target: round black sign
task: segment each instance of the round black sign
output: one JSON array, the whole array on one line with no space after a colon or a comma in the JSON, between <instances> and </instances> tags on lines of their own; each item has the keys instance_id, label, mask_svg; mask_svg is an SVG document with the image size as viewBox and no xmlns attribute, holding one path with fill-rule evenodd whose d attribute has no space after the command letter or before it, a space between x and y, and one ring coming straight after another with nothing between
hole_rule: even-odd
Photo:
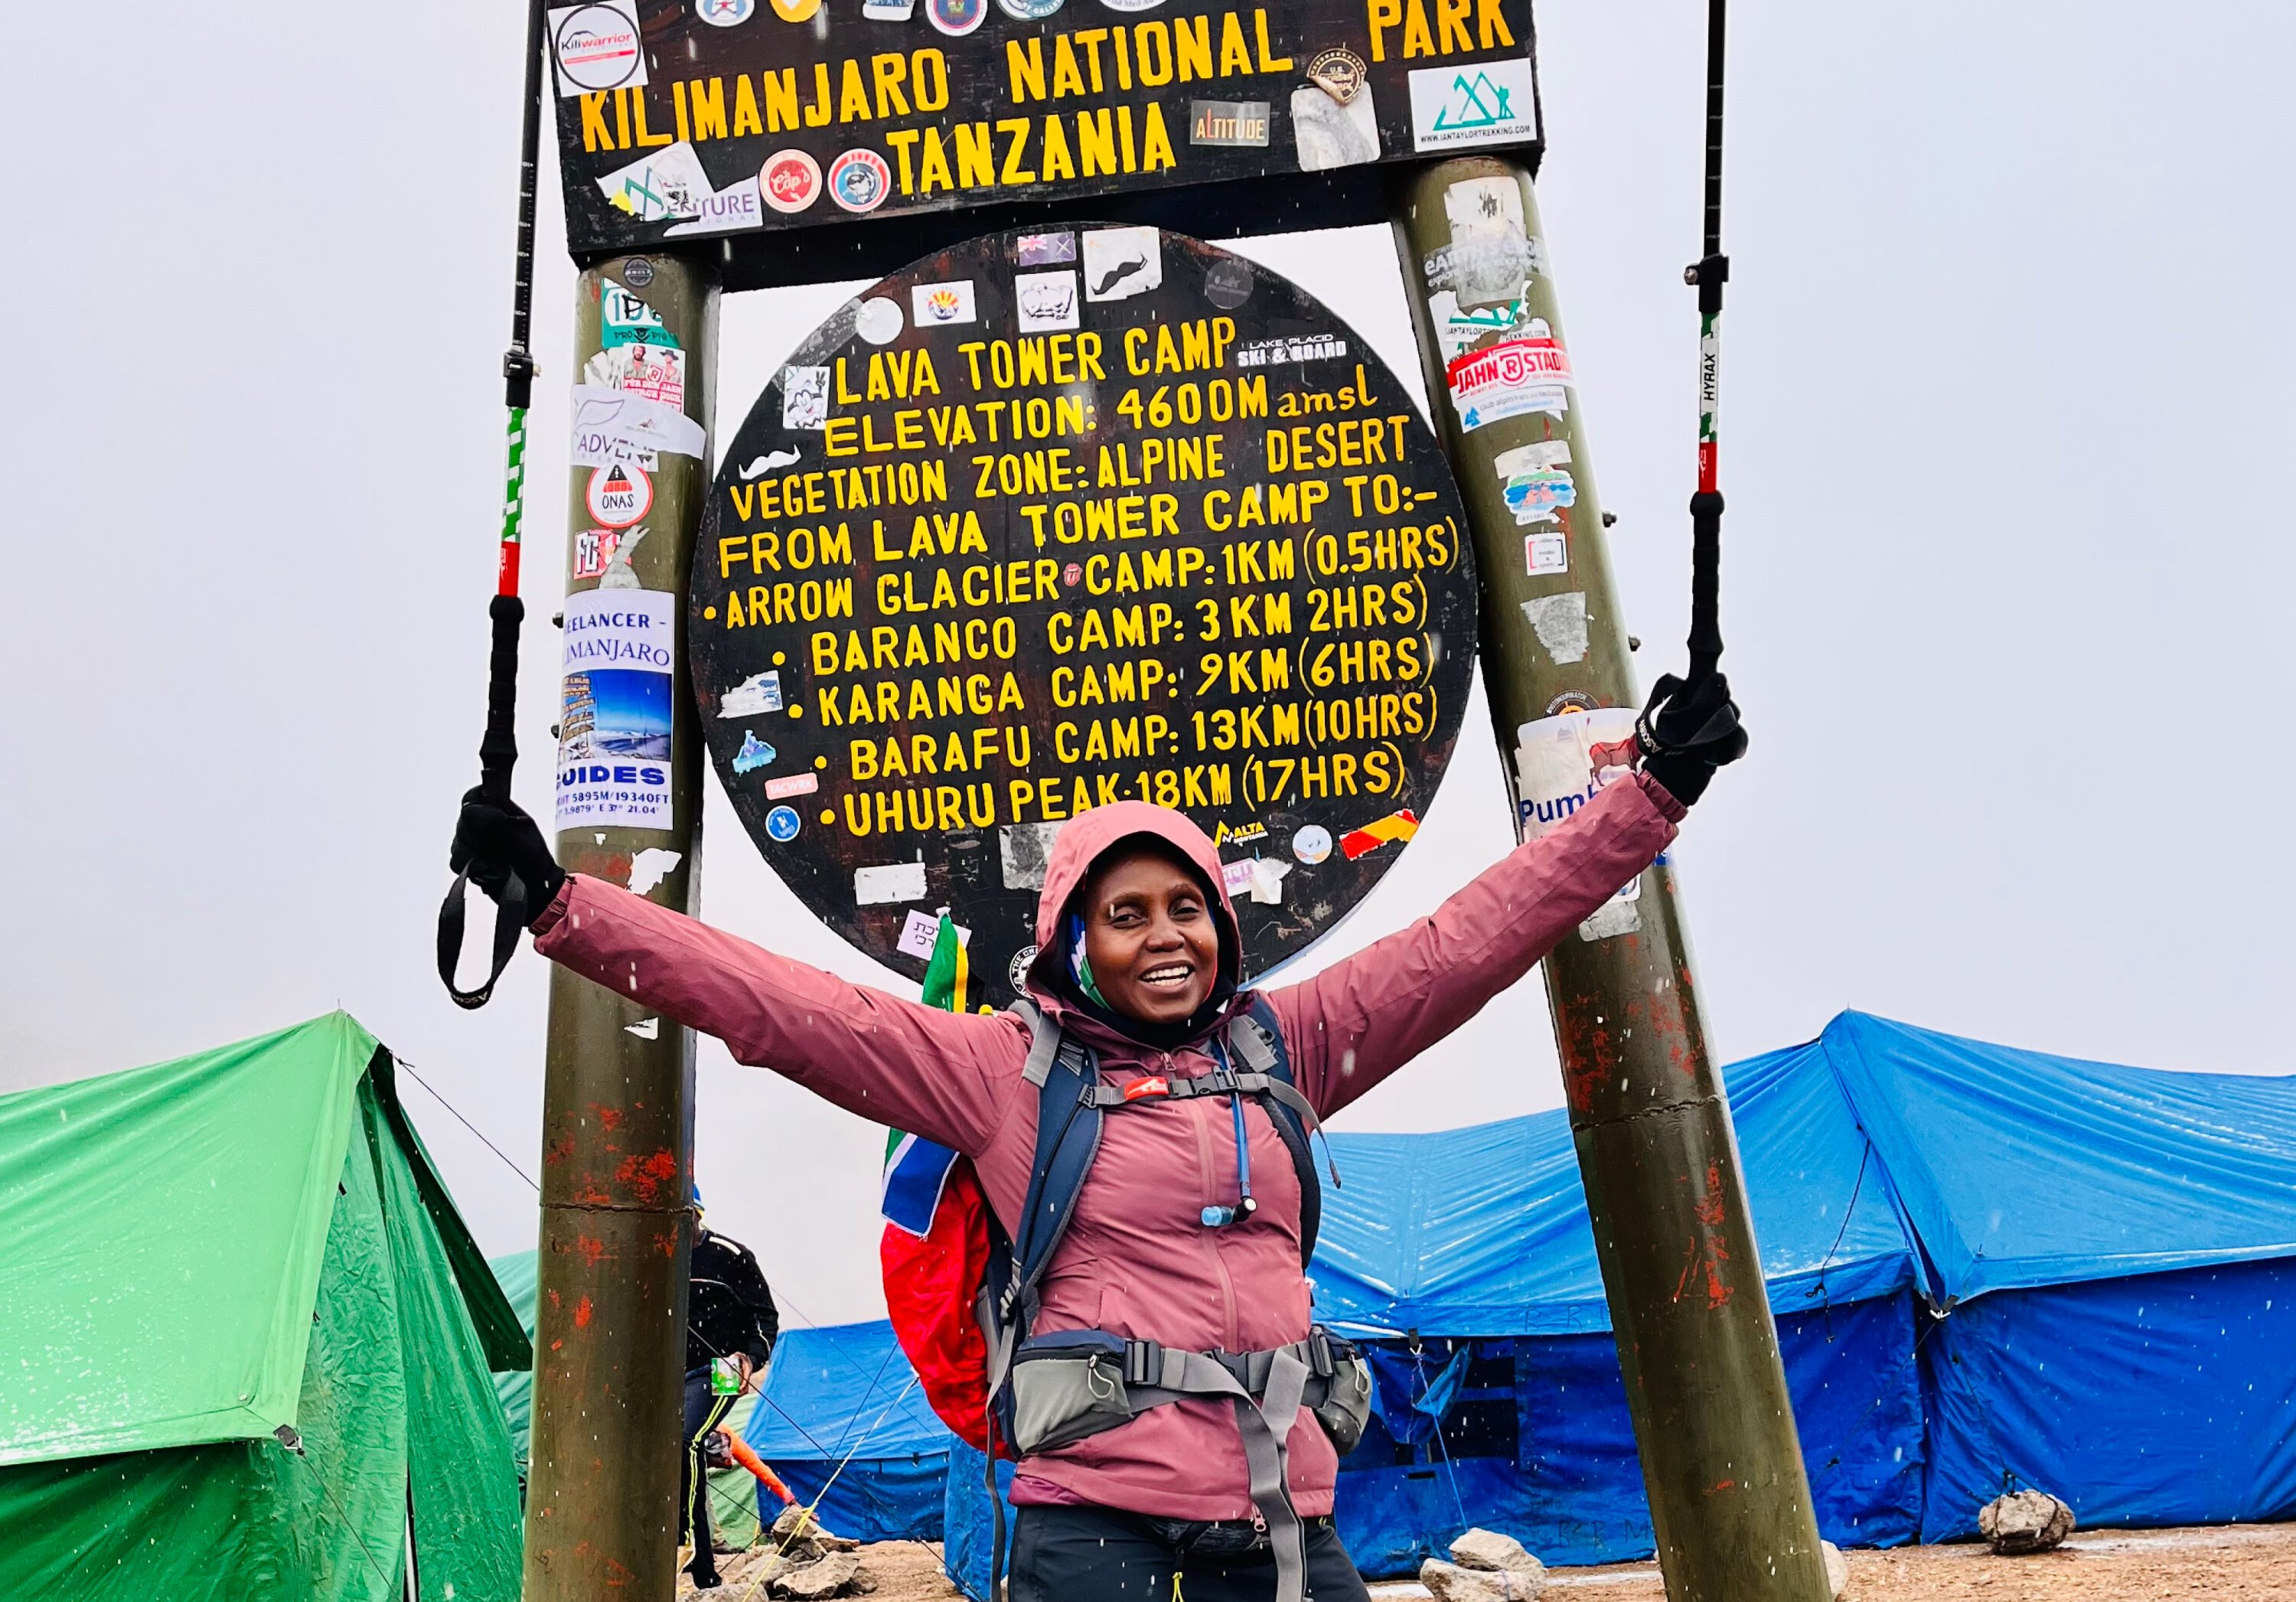
<instances>
[{"instance_id":1,"label":"round black sign","mask_svg":"<svg viewBox=\"0 0 2296 1602\"><path fill-rule=\"evenodd\" d=\"M1064 821L1092 807L1133 798L1185 810L1218 843L1255 974L1299 950L1342 917L1400 857L1450 758L1470 682L1477 595L1458 492L1439 448L1395 377L1349 328L1292 283L1211 245L1152 227L1091 227L978 238L883 279L811 334L758 400L725 455L693 563L689 637L702 727L736 811L767 860L812 910L865 952L913 977L922 975L940 908L965 930L973 1000L1005 1002L1033 949L1036 907L1053 838Z\"/></svg>"}]
</instances>

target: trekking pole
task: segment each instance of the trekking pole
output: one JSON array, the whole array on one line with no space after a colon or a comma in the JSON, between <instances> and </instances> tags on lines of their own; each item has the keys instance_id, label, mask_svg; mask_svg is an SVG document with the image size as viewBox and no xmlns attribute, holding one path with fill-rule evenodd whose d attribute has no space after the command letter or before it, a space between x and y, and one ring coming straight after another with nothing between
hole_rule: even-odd
<instances>
[{"instance_id":1,"label":"trekking pole","mask_svg":"<svg viewBox=\"0 0 2296 1602\"><path fill-rule=\"evenodd\" d=\"M487 800L507 803L515 757L516 661L524 610L519 593L526 419L536 369L529 349L545 0L529 0L526 46L520 188L511 342L502 362L507 416L507 455L496 593L488 606L491 634L487 724L479 747L481 793ZM529 921L525 886L512 873L497 904L489 976L474 990L458 989L455 976L463 945L468 867L459 874L439 912L437 943L439 974L455 1004L468 1010L484 1006L514 952L520 929Z\"/></svg>"},{"instance_id":2,"label":"trekking pole","mask_svg":"<svg viewBox=\"0 0 2296 1602\"><path fill-rule=\"evenodd\" d=\"M1725 501L1718 487L1718 326L1730 265L1721 248L1721 214L1726 0L1710 0L1702 257L1685 271L1685 282L1697 288L1700 314L1698 485L1690 503L1693 533L1691 623L1688 639L1691 683L1714 672L1723 648L1718 625L1719 532Z\"/></svg>"}]
</instances>

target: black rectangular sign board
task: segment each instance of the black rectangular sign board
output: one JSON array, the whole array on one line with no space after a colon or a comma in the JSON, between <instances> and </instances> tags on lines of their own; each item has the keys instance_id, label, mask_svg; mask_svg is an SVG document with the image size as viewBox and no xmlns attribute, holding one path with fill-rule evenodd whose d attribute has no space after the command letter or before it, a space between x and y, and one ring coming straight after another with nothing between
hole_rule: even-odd
<instances>
[{"instance_id":1,"label":"black rectangular sign board","mask_svg":"<svg viewBox=\"0 0 2296 1602\"><path fill-rule=\"evenodd\" d=\"M1000 227L1096 218L1160 224L1210 237L1383 220L1385 164L1505 150L1535 161L1541 139L1529 0L597 0L550 10L547 34L570 249L578 259L660 248L718 255L729 289L880 274L962 237Z\"/></svg>"}]
</instances>

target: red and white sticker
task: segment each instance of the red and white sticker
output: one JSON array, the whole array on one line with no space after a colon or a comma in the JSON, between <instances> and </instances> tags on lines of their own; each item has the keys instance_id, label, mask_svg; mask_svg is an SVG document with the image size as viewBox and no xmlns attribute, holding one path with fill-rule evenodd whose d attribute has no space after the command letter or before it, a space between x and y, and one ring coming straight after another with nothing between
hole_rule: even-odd
<instances>
[{"instance_id":1,"label":"red and white sticker","mask_svg":"<svg viewBox=\"0 0 2296 1602\"><path fill-rule=\"evenodd\" d=\"M890 170L883 158L872 150L857 149L844 152L834 160L826 177L832 199L842 209L856 214L875 210L889 195L891 186Z\"/></svg>"},{"instance_id":2,"label":"red and white sticker","mask_svg":"<svg viewBox=\"0 0 2296 1602\"><path fill-rule=\"evenodd\" d=\"M797 795L816 793L818 789L818 776L809 771L767 780L764 785L764 793L767 799L780 800Z\"/></svg>"},{"instance_id":3,"label":"red and white sticker","mask_svg":"<svg viewBox=\"0 0 2296 1602\"><path fill-rule=\"evenodd\" d=\"M585 499L592 519L607 530L620 530L644 519L652 505L653 490L646 471L633 464L613 464L593 470Z\"/></svg>"},{"instance_id":4,"label":"red and white sticker","mask_svg":"<svg viewBox=\"0 0 2296 1602\"><path fill-rule=\"evenodd\" d=\"M600 578L606 571L619 544L620 533L613 530L591 530L578 532L574 537L573 577L578 579Z\"/></svg>"},{"instance_id":5,"label":"red and white sticker","mask_svg":"<svg viewBox=\"0 0 2296 1602\"><path fill-rule=\"evenodd\" d=\"M767 158L759 172L759 191L767 204L779 213L792 214L808 209L821 196L824 180L819 164L812 155L802 150L786 149L775 152Z\"/></svg>"}]
</instances>

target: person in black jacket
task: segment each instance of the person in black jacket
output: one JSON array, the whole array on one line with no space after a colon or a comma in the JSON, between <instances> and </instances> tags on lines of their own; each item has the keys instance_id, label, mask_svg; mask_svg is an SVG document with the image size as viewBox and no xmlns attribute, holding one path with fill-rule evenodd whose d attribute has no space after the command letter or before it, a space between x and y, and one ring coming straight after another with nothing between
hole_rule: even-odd
<instances>
[{"instance_id":1,"label":"person in black jacket","mask_svg":"<svg viewBox=\"0 0 2296 1602\"><path fill-rule=\"evenodd\" d=\"M721 1425L741 1395L756 1391L779 1333L778 1312L756 1259L745 1245L701 1226L698 1191L696 1235L690 1256L690 1284L684 1404L685 1444L681 1460L680 1540L693 1543L688 1572L699 1590L718 1586L708 1502L708 1468L702 1458L705 1439Z\"/></svg>"}]
</instances>

